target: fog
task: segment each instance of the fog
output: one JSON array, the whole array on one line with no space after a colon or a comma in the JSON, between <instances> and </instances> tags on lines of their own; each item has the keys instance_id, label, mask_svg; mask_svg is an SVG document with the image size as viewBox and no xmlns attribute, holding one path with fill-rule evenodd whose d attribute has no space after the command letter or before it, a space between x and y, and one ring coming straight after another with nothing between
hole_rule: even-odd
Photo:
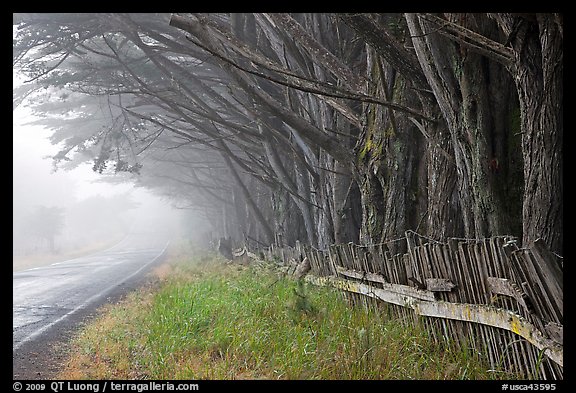
<instances>
[{"instance_id":1,"label":"fog","mask_svg":"<svg viewBox=\"0 0 576 393\"><path fill-rule=\"evenodd\" d=\"M92 171L90 165L85 164L71 170L54 170L50 156L58 152L58 146L53 146L48 139L49 131L37 126L27 124L32 118L26 107L17 107L13 113L13 255L15 259L41 255L65 256L80 252L86 252L110 246L132 231L169 231L173 237L185 237L199 245L205 241L202 229L205 225L188 211L174 208L170 200L130 183L112 184L104 180L102 176Z\"/></svg>"}]
</instances>

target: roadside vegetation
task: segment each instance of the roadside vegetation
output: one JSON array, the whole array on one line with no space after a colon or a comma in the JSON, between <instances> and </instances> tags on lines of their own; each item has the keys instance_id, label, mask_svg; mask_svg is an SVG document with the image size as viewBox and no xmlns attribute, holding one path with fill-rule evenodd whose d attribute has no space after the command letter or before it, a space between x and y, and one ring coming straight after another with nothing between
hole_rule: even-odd
<instances>
[{"instance_id":1,"label":"roadside vegetation","mask_svg":"<svg viewBox=\"0 0 576 393\"><path fill-rule=\"evenodd\" d=\"M71 345L70 356L58 378L67 379L486 379L510 378L514 376L492 370L466 347L451 348L444 343L435 343L424 328L409 327L376 308L351 307L340 292L300 283L257 265L244 266L228 263L216 255L195 253L193 258L184 248L173 249L166 262L155 270L157 282L133 292L117 304L105 306L96 317L79 332Z\"/></svg>"}]
</instances>

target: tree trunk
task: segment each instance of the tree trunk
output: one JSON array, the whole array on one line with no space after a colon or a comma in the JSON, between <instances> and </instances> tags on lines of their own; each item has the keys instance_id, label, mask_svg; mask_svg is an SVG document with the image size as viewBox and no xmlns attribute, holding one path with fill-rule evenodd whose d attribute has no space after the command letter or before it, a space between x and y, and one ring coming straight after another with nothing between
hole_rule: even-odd
<instances>
[{"instance_id":1,"label":"tree trunk","mask_svg":"<svg viewBox=\"0 0 576 393\"><path fill-rule=\"evenodd\" d=\"M249 191L236 170L230 158L225 152L221 154L230 172L252 212L255 216L266 237L266 241L270 244L274 241L274 232L270 227L266 219L262 213L258 205L254 201ZM223 145L223 141L219 141L220 144Z\"/></svg>"},{"instance_id":2,"label":"tree trunk","mask_svg":"<svg viewBox=\"0 0 576 393\"><path fill-rule=\"evenodd\" d=\"M441 122L426 129L427 135L425 145L426 174L425 181L426 188L422 191L426 197L426 209L416 227L416 232L423 233L432 238L440 240L449 237L459 237L464 234L462 213L458 190L456 166L454 158L446 153L452 151L452 139L445 123Z\"/></svg>"},{"instance_id":3,"label":"tree trunk","mask_svg":"<svg viewBox=\"0 0 576 393\"><path fill-rule=\"evenodd\" d=\"M491 160L500 158L494 156L494 140L495 124L505 124L504 114L493 110L487 86L500 82L499 76L507 71L503 68L496 69L488 67L488 60L464 47L446 40L417 16L408 13L406 17L418 58L431 87L450 132L452 145L453 160L456 167L458 190L458 199L460 204L465 236L478 238L509 233L508 225L505 219L504 204L493 181L490 181L490 166ZM462 17L464 23L477 24L479 29L489 31L495 27L481 18L467 17ZM506 94L506 84L502 82L499 94ZM453 15L452 18L461 18Z\"/></svg>"},{"instance_id":4,"label":"tree trunk","mask_svg":"<svg viewBox=\"0 0 576 393\"><path fill-rule=\"evenodd\" d=\"M519 20L521 32L513 45L516 65L515 81L519 94L524 165L523 238L523 246L528 246L538 238L542 238L550 249L563 254L563 33L553 14L538 14L535 21Z\"/></svg>"},{"instance_id":5,"label":"tree trunk","mask_svg":"<svg viewBox=\"0 0 576 393\"><path fill-rule=\"evenodd\" d=\"M408 227L412 215L418 214L416 200L410 196L410 185L415 174L416 126L403 115L396 115L391 109L369 104L366 109L366 125L361 138L361 143L357 152L363 211L363 221L360 238L363 243L378 243L403 236ZM371 73L370 77L377 87L370 94L407 105L417 104L416 96L409 90L406 81L398 75L394 69L384 63L375 51L369 50L368 67Z\"/></svg>"},{"instance_id":6,"label":"tree trunk","mask_svg":"<svg viewBox=\"0 0 576 393\"><path fill-rule=\"evenodd\" d=\"M357 186L352 177L351 171L349 165L344 165L335 160L334 169L335 173L333 183L333 209L334 235L335 243L339 244L351 242L358 243L358 232L359 228L356 227L354 214L355 214L354 204L360 202L355 199L357 192Z\"/></svg>"}]
</instances>

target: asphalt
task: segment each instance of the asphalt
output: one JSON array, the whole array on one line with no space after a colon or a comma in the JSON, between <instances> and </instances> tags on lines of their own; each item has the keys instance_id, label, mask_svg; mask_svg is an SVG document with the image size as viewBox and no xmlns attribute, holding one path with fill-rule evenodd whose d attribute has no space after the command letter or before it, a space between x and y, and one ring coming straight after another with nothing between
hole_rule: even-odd
<instances>
[{"instance_id":1,"label":"asphalt","mask_svg":"<svg viewBox=\"0 0 576 393\"><path fill-rule=\"evenodd\" d=\"M135 230L119 243L108 249L91 255L60 262L47 266L13 273L13 379L53 379L66 355L67 344L75 331L85 322L94 315L97 308L104 304L117 301L128 292L143 284L150 279L148 273L153 266L161 262L169 241L168 232L149 230Z\"/></svg>"}]
</instances>

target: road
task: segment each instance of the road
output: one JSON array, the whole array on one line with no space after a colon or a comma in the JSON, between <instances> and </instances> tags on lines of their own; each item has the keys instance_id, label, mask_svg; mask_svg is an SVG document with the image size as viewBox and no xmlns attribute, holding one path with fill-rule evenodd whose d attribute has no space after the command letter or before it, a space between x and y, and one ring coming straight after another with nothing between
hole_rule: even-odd
<instances>
[{"instance_id":1,"label":"road","mask_svg":"<svg viewBox=\"0 0 576 393\"><path fill-rule=\"evenodd\" d=\"M132 288L154 264L160 261L167 246L169 237L166 231L133 231L123 240L109 249L90 255L41 267L13 273L13 378L18 379L34 379L42 376L42 369L30 375L31 369L36 365L42 367L42 355L46 355L55 342L63 342L62 337L67 335L96 307Z\"/></svg>"}]
</instances>

